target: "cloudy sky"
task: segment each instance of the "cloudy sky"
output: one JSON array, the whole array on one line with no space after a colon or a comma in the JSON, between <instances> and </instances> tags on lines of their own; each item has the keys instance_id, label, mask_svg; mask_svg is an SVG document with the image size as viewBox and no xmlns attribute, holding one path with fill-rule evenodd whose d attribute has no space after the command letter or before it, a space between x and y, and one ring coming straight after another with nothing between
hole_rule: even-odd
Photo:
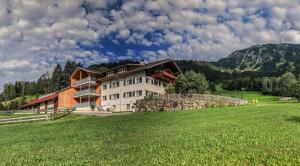
<instances>
[{"instance_id":1,"label":"cloudy sky","mask_svg":"<svg viewBox=\"0 0 300 166\"><path fill-rule=\"evenodd\" d=\"M62 64L68 60L80 61L85 65L127 59L139 60L143 59L150 61L167 58L180 59L190 59L214 61L227 56L230 52L256 44L285 42L300 43L300 5L298 0L253 0L249 1L231 0L128 0L124 1L118 0L42 0L38 1L30 0L0 0L0 88L3 83L18 80L34 80L43 72L51 70L56 63Z\"/></svg>"}]
</instances>

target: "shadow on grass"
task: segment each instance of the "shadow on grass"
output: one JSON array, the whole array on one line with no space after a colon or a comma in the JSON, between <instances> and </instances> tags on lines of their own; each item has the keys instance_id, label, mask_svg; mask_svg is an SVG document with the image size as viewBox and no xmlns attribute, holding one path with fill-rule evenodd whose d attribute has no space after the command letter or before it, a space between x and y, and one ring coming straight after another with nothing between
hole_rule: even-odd
<instances>
[{"instance_id":1,"label":"shadow on grass","mask_svg":"<svg viewBox=\"0 0 300 166\"><path fill-rule=\"evenodd\" d=\"M285 120L287 121L300 123L300 116L293 116L287 119Z\"/></svg>"}]
</instances>

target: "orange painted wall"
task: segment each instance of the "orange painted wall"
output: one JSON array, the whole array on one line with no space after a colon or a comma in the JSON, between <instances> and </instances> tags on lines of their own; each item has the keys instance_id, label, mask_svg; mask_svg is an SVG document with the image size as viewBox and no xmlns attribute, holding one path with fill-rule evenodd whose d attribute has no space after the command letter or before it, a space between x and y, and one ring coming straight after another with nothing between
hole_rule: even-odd
<instances>
[{"instance_id":1,"label":"orange painted wall","mask_svg":"<svg viewBox=\"0 0 300 166\"><path fill-rule=\"evenodd\" d=\"M78 79L72 78L71 79L71 84L72 86L74 82L75 83L77 80Z\"/></svg>"},{"instance_id":2,"label":"orange painted wall","mask_svg":"<svg viewBox=\"0 0 300 166\"><path fill-rule=\"evenodd\" d=\"M70 108L74 106L74 105L78 103L77 102L73 97L73 96L76 92L76 89L74 88L69 88L64 90L60 92L59 91L58 98L58 107L63 107Z\"/></svg>"},{"instance_id":3,"label":"orange painted wall","mask_svg":"<svg viewBox=\"0 0 300 166\"><path fill-rule=\"evenodd\" d=\"M96 93L100 94L101 92L101 87L99 84L96 88ZM99 96L96 100L96 105L101 105L101 97Z\"/></svg>"}]
</instances>

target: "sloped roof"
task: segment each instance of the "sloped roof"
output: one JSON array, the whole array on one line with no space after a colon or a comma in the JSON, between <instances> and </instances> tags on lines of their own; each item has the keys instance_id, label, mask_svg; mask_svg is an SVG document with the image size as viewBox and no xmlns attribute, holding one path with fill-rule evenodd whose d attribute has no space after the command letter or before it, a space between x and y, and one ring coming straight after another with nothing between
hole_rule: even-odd
<instances>
[{"instance_id":1,"label":"sloped roof","mask_svg":"<svg viewBox=\"0 0 300 166\"><path fill-rule=\"evenodd\" d=\"M45 96L43 96L35 100L31 101L24 105L20 106L20 108L23 108L34 105L44 102L56 99L57 97L58 99L58 92L57 94L56 92Z\"/></svg>"},{"instance_id":2,"label":"sloped roof","mask_svg":"<svg viewBox=\"0 0 300 166\"><path fill-rule=\"evenodd\" d=\"M99 74L100 72L95 70L83 68L81 67L77 67L76 69L72 74L69 79L73 77L73 76L78 70L82 70L88 72L86 73L90 73Z\"/></svg>"},{"instance_id":3,"label":"sloped roof","mask_svg":"<svg viewBox=\"0 0 300 166\"><path fill-rule=\"evenodd\" d=\"M99 79L100 81L107 80L113 78L115 78L119 76L124 75L135 72L147 69L151 69L152 68L166 63L173 62L173 63L181 74L181 71L177 65L174 60L168 59L164 59L166 60L157 61L141 65L142 66L135 68L137 69L129 70L129 71L118 74L108 77L101 78ZM105 73L107 72L103 72L101 74Z\"/></svg>"}]
</instances>

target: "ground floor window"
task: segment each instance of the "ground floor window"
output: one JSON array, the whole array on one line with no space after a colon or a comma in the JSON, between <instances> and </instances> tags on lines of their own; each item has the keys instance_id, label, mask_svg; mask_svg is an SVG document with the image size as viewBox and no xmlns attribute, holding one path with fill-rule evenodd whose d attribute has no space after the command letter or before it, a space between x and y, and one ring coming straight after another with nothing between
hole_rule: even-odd
<instances>
[{"instance_id":1,"label":"ground floor window","mask_svg":"<svg viewBox=\"0 0 300 166\"><path fill-rule=\"evenodd\" d=\"M141 90L137 90L139 91L135 91L125 92L123 94L123 98L128 98L142 96L143 91Z\"/></svg>"},{"instance_id":2,"label":"ground floor window","mask_svg":"<svg viewBox=\"0 0 300 166\"><path fill-rule=\"evenodd\" d=\"M128 111L129 109L130 111L130 104L128 104L126 106Z\"/></svg>"}]
</instances>

